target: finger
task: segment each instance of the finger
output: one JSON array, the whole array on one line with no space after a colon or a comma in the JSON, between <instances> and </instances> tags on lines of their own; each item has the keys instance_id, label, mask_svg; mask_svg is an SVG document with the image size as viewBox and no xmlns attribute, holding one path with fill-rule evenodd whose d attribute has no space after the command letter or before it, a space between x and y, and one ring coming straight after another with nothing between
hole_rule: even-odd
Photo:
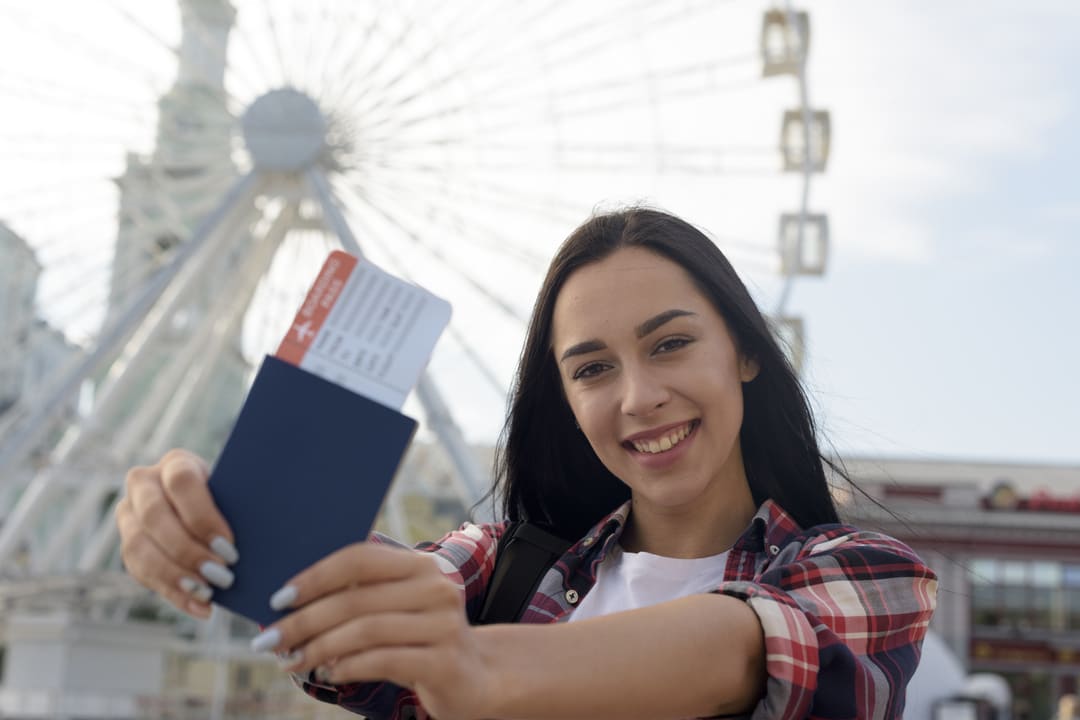
<instances>
[{"instance_id":1,"label":"finger","mask_svg":"<svg viewBox=\"0 0 1080 720\"><path fill-rule=\"evenodd\" d=\"M139 530L152 539L156 546L176 564L191 572L214 573L219 585L229 585L228 579L223 573L228 573L217 556L202 542L190 534L184 526L158 480L158 472L153 468L135 468L128 473L128 492L124 499L129 501L131 512Z\"/></svg>"},{"instance_id":2,"label":"finger","mask_svg":"<svg viewBox=\"0 0 1080 720\"><path fill-rule=\"evenodd\" d=\"M160 464L161 484L170 503L175 509L185 529L189 534L217 552L229 564L236 561L235 539L231 529L215 504L208 485L209 468L204 460L189 452L177 450L166 454Z\"/></svg>"},{"instance_id":3,"label":"finger","mask_svg":"<svg viewBox=\"0 0 1080 720\"><path fill-rule=\"evenodd\" d=\"M417 679L425 676L425 669L432 660L433 650L425 646L396 647L388 646L340 657L332 663L319 666L317 673L322 683L339 685L352 682L387 681L406 688L416 687Z\"/></svg>"},{"instance_id":4,"label":"finger","mask_svg":"<svg viewBox=\"0 0 1080 720\"><path fill-rule=\"evenodd\" d=\"M293 672L305 672L320 666L331 665L339 658L383 647L398 647L431 646L444 642L458 633L463 619L450 611L432 613L392 612L354 618L316 637L309 642L293 651L293 664L285 668Z\"/></svg>"},{"instance_id":5,"label":"finger","mask_svg":"<svg viewBox=\"0 0 1080 720\"><path fill-rule=\"evenodd\" d=\"M418 613L442 608L452 613L461 622L464 617L464 599L459 588L444 577L432 575L418 575L405 580L348 588L316 600L274 624L255 639L252 644L255 651L275 649L279 650L294 649L327 632L358 617L377 616L390 612L403 612Z\"/></svg>"},{"instance_id":6,"label":"finger","mask_svg":"<svg viewBox=\"0 0 1080 720\"><path fill-rule=\"evenodd\" d=\"M355 543L332 553L290 579L270 600L272 607L277 610L299 607L350 586L391 582L403 580L413 576L443 577L442 573L432 558L412 550L369 543Z\"/></svg>"},{"instance_id":7,"label":"finger","mask_svg":"<svg viewBox=\"0 0 1080 720\"><path fill-rule=\"evenodd\" d=\"M178 565L162 551L140 525L131 510L130 504L126 498L117 505L116 520L122 538L121 553L124 566L130 575L139 582L157 593L176 608L200 618L208 617L211 609L209 603L212 592L206 584Z\"/></svg>"}]
</instances>

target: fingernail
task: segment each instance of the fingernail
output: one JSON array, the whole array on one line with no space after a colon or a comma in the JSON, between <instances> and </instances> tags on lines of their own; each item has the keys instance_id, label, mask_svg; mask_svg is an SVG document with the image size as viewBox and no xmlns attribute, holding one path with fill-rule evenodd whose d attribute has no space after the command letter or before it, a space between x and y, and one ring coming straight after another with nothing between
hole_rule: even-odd
<instances>
[{"instance_id":1,"label":"fingernail","mask_svg":"<svg viewBox=\"0 0 1080 720\"><path fill-rule=\"evenodd\" d=\"M318 682L330 684L332 680L332 669L324 664L314 669L314 676Z\"/></svg>"},{"instance_id":2,"label":"fingernail","mask_svg":"<svg viewBox=\"0 0 1080 720\"><path fill-rule=\"evenodd\" d=\"M210 543L210 548L230 565L235 564L238 560L238 552L233 544L225 538L221 536L216 536Z\"/></svg>"},{"instance_id":3,"label":"fingernail","mask_svg":"<svg viewBox=\"0 0 1080 720\"><path fill-rule=\"evenodd\" d=\"M191 599L187 605L187 611L192 615L201 619L209 619L212 613L212 609Z\"/></svg>"},{"instance_id":4,"label":"fingernail","mask_svg":"<svg viewBox=\"0 0 1080 720\"><path fill-rule=\"evenodd\" d=\"M298 596L298 592L295 586L289 585L285 585L272 595L269 602L272 609L280 611L291 606Z\"/></svg>"},{"instance_id":5,"label":"fingernail","mask_svg":"<svg viewBox=\"0 0 1080 720\"><path fill-rule=\"evenodd\" d=\"M234 581L234 576L232 572L222 565L211 561L206 561L200 565L200 574L209 582L221 588L226 589L230 587Z\"/></svg>"},{"instance_id":6,"label":"fingernail","mask_svg":"<svg viewBox=\"0 0 1080 720\"><path fill-rule=\"evenodd\" d=\"M303 652L300 650L294 650L287 653L277 653L277 664L280 669L286 669L300 662L303 658Z\"/></svg>"},{"instance_id":7,"label":"fingernail","mask_svg":"<svg viewBox=\"0 0 1080 720\"><path fill-rule=\"evenodd\" d=\"M180 588L186 593L190 594L194 598L203 602L208 602L212 596L212 591L210 587L190 577L185 576L180 579L179 584Z\"/></svg>"},{"instance_id":8,"label":"fingernail","mask_svg":"<svg viewBox=\"0 0 1080 720\"><path fill-rule=\"evenodd\" d=\"M281 632L276 628L272 628L262 632L253 638L250 644L251 649L256 652L266 652L271 650L281 642Z\"/></svg>"}]
</instances>

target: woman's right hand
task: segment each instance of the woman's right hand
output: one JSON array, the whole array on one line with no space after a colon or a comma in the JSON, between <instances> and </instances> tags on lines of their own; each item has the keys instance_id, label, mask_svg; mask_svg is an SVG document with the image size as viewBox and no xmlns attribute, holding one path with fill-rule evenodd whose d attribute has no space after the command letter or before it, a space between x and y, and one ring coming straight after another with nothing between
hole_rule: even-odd
<instances>
[{"instance_id":1,"label":"woman's right hand","mask_svg":"<svg viewBox=\"0 0 1080 720\"><path fill-rule=\"evenodd\" d=\"M185 450L170 450L153 466L132 468L126 475L125 493L116 510L116 520L121 538L121 555L126 569L137 581L158 593L177 608L196 617L205 618L210 615L211 584L224 588L231 585L233 576L226 566L236 562L237 556L232 532L214 502L207 485L209 466L202 458Z\"/></svg>"}]
</instances>

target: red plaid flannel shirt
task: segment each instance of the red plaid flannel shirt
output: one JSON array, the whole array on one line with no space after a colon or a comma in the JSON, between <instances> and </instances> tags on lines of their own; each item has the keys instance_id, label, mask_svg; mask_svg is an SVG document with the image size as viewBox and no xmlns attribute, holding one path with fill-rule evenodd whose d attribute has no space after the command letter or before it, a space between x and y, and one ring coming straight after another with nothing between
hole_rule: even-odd
<instances>
[{"instance_id":1,"label":"red plaid flannel shirt","mask_svg":"<svg viewBox=\"0 0 1080 720\"><path fill-rule=\"evenodd\" d=\"M910 548L893 538L843 525L826 525L803 530L775 503L766 501L728 555L724 582L714 591L742 599L758 614L765 636L767 681L765 693L750 717L764 720L827 719L831 720L894 719L902 716L906 686L915 670L936 598L937 577ZM628 503L605 518L567 552L546 575L520 621L526 623L552 623L566 619L573 607L566 597L579 601L594 585L599 564L619 538L629 511ZM437 554L447 574L463 587L469 619L478 616L494 564L497 545L506 523L483 525L467 524L436 542L417 545L418 550ZM327 688L303 678L302 685L310 695L374 719L429 718L413 693L390 683L359 683ZM372 541L393 542L378 535Z\"/></svg>"}]
</instances>

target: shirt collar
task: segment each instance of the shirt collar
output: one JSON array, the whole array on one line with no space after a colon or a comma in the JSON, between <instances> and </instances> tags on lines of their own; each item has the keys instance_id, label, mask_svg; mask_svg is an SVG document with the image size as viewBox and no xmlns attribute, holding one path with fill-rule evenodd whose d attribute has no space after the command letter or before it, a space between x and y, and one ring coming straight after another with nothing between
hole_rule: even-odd
<instances>
[{"instance_id":1,"label":"shirt collar","mask_svg":"<svg viewBox=\"0 0 1080 720\"><path fill-rule=\"evenodd\" d=\"M773 546L782 547L802 530L790 515L772 500L768 499L759 506L749 525L736 542L732 548L745 551L762 552L768 547ZM588 547L605 535L610 534L615 538L611 542L616 542L624 529L630 513L631 501L626 501L590 529L589 534L582 540Z\"/></svg>"}]
</instances>

